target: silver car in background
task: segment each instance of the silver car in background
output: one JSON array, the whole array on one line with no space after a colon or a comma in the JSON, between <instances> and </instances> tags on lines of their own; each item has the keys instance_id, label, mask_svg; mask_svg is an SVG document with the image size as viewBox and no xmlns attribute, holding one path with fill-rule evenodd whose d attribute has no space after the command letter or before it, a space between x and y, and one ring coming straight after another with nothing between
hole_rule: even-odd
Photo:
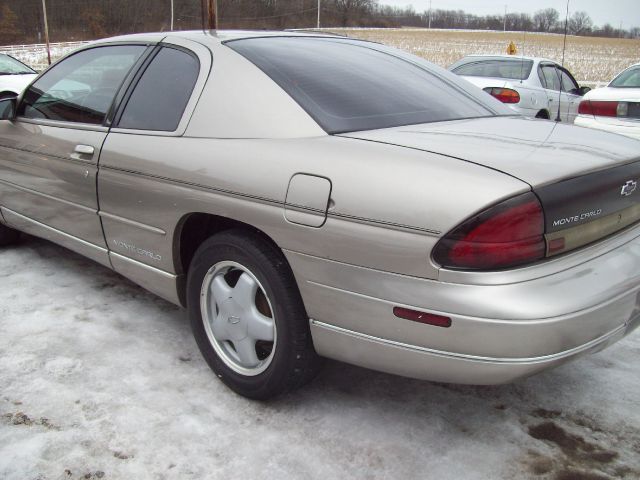
<instances>
[{"instance_id":1,"label":"silver car in background","mask_svg":"<svg viewBox=\"0 0 640 480\"><path fill-rule=\"evenodd\" d=\"M171 302L186 307L199 349L218 377L235 391L250 398L267 399L311 380L322 356L401 375L438 381L480 384L509 382L601 349L628 335L640 322L640 141L558 123L522 117L456 75L406 53L374 43L326 35L273 32L218 32L147 33L102 40L69 54L37 78L19 98L0 100L0 245L16 242L20 231L47 238L101 263Z\"/></svg>"},{"instance_id":2,"label":"silver car in background","mask_svg":"<svg viewBox=\"0 0 640 480\"><path fill-rule=\"evenodd\" d=\"M606 87L592 90L585 95L579 106L579 114L576 118L574 123L581 126L599 129L632 137L640 140L640 63L626 69L615 77Z\"/></svg>"},{"instance_id":3,"label":"silver car in background","mask_svg":"<svg viewBox=\"0 0 640 480\"><path fill-rule=\"evenodd\" d=\"M516 112L525 116L557 120L573 124L582 96L589 91L589 87L580 87L570 72L555 61L542 58L507 55L472 55L463 58L449 67L450 70L493 96L510 107Z\"/></svg>"},{"instance_id":4,"label":"silver car in background","mask_svg":"<svg viewBox=\"0 0 640 480\"><path fill-rule=\"evenodd\" d=\"M18 60L7 54L0 53L0 99L7 98L20 94L29 83L37 76L37 72Z\"/></svg>"}]
</instances>

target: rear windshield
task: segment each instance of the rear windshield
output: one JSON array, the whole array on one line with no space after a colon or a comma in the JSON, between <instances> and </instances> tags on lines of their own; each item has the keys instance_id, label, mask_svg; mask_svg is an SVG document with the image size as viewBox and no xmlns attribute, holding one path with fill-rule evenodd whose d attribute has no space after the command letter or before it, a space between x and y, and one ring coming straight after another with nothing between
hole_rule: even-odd
<instances>
[{"instance_id":1,"label":"rear windshield","mask_svg":"<svg viewBox=\"0 0 640 480\"><path fill-rule=\"evenodd\" d=\"M487 106L439 76L406 60L376 49L372 44L337 39L277 37L246 39L228 42L227 46L244 56L269 76L293 98L327 133L336 133L385 128L405 125L493 115L493 111Z\"/></svg>"},{"instance_id":2,"label":"rear windshield","mask_svg":"<svg viewBox=\"0 0 640 480\"><path fill-rule=\"evenodd\" d=\"M640 66L636 66L638 67L633 67L626 70L616 77L609 85L609 87L626 88L640 88Z\"/></svg>"},{"instance_id":3,"label":"rear windshield","mask_svg":"<svg viewBox=\"0 0 640 480\"><path fill-rule=\"evenodd\" d=\"M532 69L533 61L529 60L495 60L472 61L453 68L453 72L462 76L472 76L524 80L528 78Z\"/></svg>"}]
</instances>

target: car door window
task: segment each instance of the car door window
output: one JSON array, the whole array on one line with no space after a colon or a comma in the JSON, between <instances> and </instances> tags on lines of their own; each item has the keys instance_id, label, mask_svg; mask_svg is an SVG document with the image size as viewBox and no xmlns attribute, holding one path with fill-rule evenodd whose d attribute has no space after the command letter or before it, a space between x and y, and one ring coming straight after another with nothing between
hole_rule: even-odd
<instances>
[{"instance_id":1,"label":"car door window","mask_svg":"<svg viewBox=\"0 0 640 480\"><path fill-rule=\"evenodd\" d=\"M197 56L174 48L164 47L155 57L143 74L130 97L117 124L118 128L161 131L175 131L181 119L198 77L200 66Z\"/></svg>"},{"instance_id":2,"label":"car door window","mask_svg":"<svg viewBox=\"0 0 640 480\"><path fill-rule=\"evenodd\" d=\"M575 92L579 88L577 83L569 73L562 68L558 68L557 70L560 76L562 84L562 91L567 92Z\"/></svg>"},{"instance_id":3,"label":"car door window","mask_svg":"<svg viewBox=\"0 0 640 480\"><path fill-rule=\"evenodd\" d=\"M136 45L98 47L81 51L61 61L40 77L26 92L19 108L18 115L25 118L43 119L94 124L102 124L116 94L127 74L145 50L146 46Z\"/></svg>"},{"instance_id":4,"label":"car door window","mask_svg":"<svg viewBox=\"0 0 640 480\"><path fill-rule=\"evenodd\" d=\"M558 91L560 90L560 79L557 71L554 65L542 65L540 68L540 78L543 86L547 89Z\"/></svg>"}]
</instances>

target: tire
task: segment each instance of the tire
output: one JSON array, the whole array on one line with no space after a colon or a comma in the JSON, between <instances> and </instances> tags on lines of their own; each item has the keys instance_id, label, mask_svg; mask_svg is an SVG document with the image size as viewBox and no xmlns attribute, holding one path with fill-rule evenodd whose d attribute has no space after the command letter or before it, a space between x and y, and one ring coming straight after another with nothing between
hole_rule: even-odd
<instances>
[{"instance_id":1,"label":"tire","mask_svg":"<svg viewBox=\"0 0 640 480\"><path fill-rule=\"evenodd\" d=\"M8 246L14 244L19 240L20 234L19 232L8 227L4 225L0 224L0 247Z\"/></svg>"},{"instance_id":2,"label":"tire","mask_svg":"<svg viewBox=\"0 0 640 480\"><path fill-rule=\"evenodd\" d=\"M201 353L215 374L230 388L240 395L254 399L265 400L297 388L312 379L319 369L320 360L313 348L309 327L309 320L292 273L281 251L258 235L242 230L233 230L220 233L208 239L197 249L189 268L187 282L187 307L193 333Z\"/></svg>"},{"instance_id":3,"label":"tire","mask_svg":"<svg viewBox=\"0 0 640 480\"><path fill-rule=\"evenodd\" d=\"M544 119L549 119L550 117L548 111L544 110L542 110L537 113L535 118Z\"/></svg>"}]
</instances>

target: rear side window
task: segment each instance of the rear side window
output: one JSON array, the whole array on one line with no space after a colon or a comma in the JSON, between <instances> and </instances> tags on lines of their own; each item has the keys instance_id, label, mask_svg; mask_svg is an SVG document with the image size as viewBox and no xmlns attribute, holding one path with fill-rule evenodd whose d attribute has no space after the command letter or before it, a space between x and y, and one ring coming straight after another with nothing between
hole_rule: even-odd
<instances>
[{"instance_id":1,"label":"rear side window","mask_svg":"<svg viewBox=\"0 0 640 480\"><path fill-rule=\"evenodd\" d=\"M98 47L81 51L61 61L41 76L26 92L19 108L18 115L28 118L43 119L94 124L102 124L115 96L127 74L147 47L132 45Z\"/></svg>"},{"instance_id":2,"label":"rear side window","mask_svg":"<svg viewBox=\"0 0 640 480\"><path fill-rule=\"evenodd\" d=\"M453 72L462 76L469 76L488 77L509 79L524 80L528 78L530 74L533 65L533 61L529 60L488 60L484 61L476 61L456 67Z\"/></svg>"},{"instance_id":3,"label":"rear side window","mask_svg":"<svg viewBox=\"0 0 640 480\"><path fill-rule=\"evenodd\" d=\"M268 75L295 100L329 133L335 133L384 128L405 125L493 115L489 107L467 95L461 90L438 75L399 57L377 50L373 44L334 39L279 37L246 39L229 42L225 44L247 58Z\"/></svg>"},{"instance_id":4,"label":"rear side window","mask_svg":"<svg viewBox=\"0 0 640 480\"><path fill-rule=\"evenodd\" d=\"M161 131L172 131L176 130L192 92L199 74L199 60L193 55L181 50L165 47L156 55L139 80L124 109L117 126L121 128Z\"/></svg>"}]
</instances>

